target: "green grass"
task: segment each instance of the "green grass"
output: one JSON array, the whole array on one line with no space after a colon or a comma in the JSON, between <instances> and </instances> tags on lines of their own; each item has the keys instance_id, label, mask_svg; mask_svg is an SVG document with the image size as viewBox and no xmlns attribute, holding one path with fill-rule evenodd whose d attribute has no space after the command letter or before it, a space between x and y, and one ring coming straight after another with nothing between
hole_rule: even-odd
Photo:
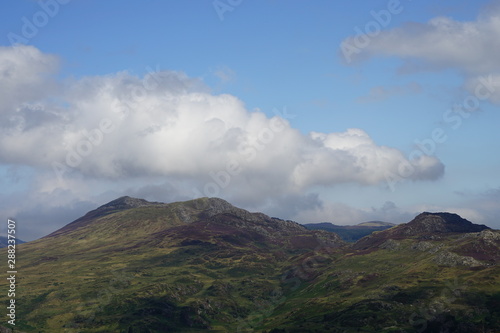
<instances>
[{"instance_id":1,"label":"green grass","mask_svg":"<svg viewBox=\"0 0 500 333\"><path fill-rule=\"evenodd\" d=\"M291 246L291 238L283 237L282 244L272 241L247 242L244 234L205 234L196 229L182 229L185 224L178 210L195 217L202 214L206 200L164 206L142 207L108 214L64 235L43 239L18 246L18 327L27 332L163 332L168 329L174 332L236 332L239 327L252 327L258 332L379 332L418 331L417 323L411 324L409 318L424 318L427 326L434 327L442 318L454 324L471 323L477 327L498 327L500 315L500 268L495 265L476 268L438 266L435 260L435 253L413 249L418 240L400 240L397 249L380 249L361 254L348 247L317 252L315 258L308 249ZM444 250L451 250L464 239L455 236L441 242ZM6 293L0 293L0 302L7 302ZM0 280L0 289L6 290L6 280ZM167 235L164 230L179 227L173 231ZM315 239L310 234L299 239ZM433 315L429 312L432 307L438 307Z\"/></svg>"}]
</instances>

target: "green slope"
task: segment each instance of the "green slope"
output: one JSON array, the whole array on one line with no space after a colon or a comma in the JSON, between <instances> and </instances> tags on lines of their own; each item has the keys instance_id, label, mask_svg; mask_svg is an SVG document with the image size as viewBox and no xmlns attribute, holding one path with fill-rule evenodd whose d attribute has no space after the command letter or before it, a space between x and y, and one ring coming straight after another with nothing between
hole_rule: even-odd
<instances>
[{"instance_id":1,"label":"green slope","mask_svg":"<svg viewBox=\"0 0 500 333\"><path fill-rule=\"evenodd\" d=\"M344 243L338 235L324 231L311 231L298 224L239 209L220 199L208 198L170 204L150 203L143 200L124 197L104 205L46 237L18 246L17 317L16 328L26 332L318 332L442 332L494 332L499 325L500 283L499 276L500 232L473 224L454 215L422 213L414 221L375 233L353 244ZM7 289L7 280L1 279L0 288ZM6 293L1 293L0 301L8 302Z\"/></svg>"},{"instance_id":2,"label":"green slope","mask_svg":"<svg viewBox=\"0 0 500 333\"><path fill-rule=\"evenodd\" d=\"M208 329L230 331L238 319L246 317L252 310L271 297L272 291L280 288L280 271L290 257L304 253L316 247L323 242L342 247L343 243L336 235L323 232L310 232L298 224L270 218L262 214L252 214L232 206L223 200L206 198L183 203L146 205L137 207L102 207L45 238L18 247L18 289L17 298L19 319L16 327L29 332L133 332L191 331ZM7 288L3 280L0 287Z\"/></svg>"}]
</instances>

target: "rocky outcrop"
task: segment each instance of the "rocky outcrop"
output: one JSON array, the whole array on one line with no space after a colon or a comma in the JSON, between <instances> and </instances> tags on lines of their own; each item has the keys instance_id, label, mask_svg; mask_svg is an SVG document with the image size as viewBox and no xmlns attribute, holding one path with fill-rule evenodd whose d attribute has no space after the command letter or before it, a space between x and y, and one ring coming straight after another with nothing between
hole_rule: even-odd
<instances>
[{"instance_id":1,"label":"rocky outcrop","mask_svg":"<svg viewBox=\"0 0 500 333\"><path fill-rule=\"evenodd\" d=\"M475 224L467 220L460 217L459 215L451 213L434 213L424 212L415 217L413 220L408 223L401 226L400 229L401 234L409 236L427 234L431 233L435 234L446 233L466 233L479 232L486 229L491 229L486 226Z\"/></svg>"},{"instance_id":2,"label":"rocky outcrop","mask_svg":"<svg viewBox=\"0 0 500 333\"><path fill-rule=\"evenodd\" d=\"M463 233L466 234L483 232L491 229L484 225L478 225L460 217L459 215L451 213L433 213L425 212L418 215L410 222L382 231L372 234L361 239L353 245L354 249L361 250L366 250L372 248L386 247L387 240L415 239L421 241L438 241L444 236ZM496 237L489 234L487 237Z\"/></svg>"},{"instance_id":3,"label":"rocky outcrop","mask_svg":"<svg viewBox=\"0 0 500 333\"><path fill-rule=\"evenodd\" d=\"M459 266L472 267L476 267L485 266L485 264L471 257L458 255L458 254L446 251L441 251L434 257L434 261L439 265L453 267Z\"/></svg>"}]
</instances>

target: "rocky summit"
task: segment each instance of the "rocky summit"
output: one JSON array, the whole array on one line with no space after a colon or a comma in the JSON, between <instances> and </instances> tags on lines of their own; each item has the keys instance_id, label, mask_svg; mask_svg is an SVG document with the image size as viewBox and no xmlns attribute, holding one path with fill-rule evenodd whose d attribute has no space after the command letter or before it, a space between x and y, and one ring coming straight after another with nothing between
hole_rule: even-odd
<instances>
[{"instance_id":1,"label":"rocky summit","mask_svg":"<svg viewBox=\"0 0 500 333\"><path fill-rule=\"evenodd\" d=\"M415 217L412 221L393 227L382 233L376 233L364 238L356 243L355 247L359 249L373 247L381 244L388 239L397 239L414 238L423 240L426 239L440 239L445 236L460 233L470 233L479 232L490 228L484 225L474 224L456 214L450 213L435 213L423 212Z\"/></svg>"},{"instance_id":2,"label":"rocky summit","mask_svg":"<svg viewBox=\"0 0 500 333\"><path fill-rule=\"evenodd\" d=\"M419 235L433 233L464 233L479 232L490 228L484 225L473 224L473 223L460 217L459 215L450 213L434 213L424 212L415 217L412 221L402 226L400 231L408 235Z\"/></svg>"},{"instance_id":3,"label":"rocky summit","mask_svg":"<svg viewBox=\"0 0 500 333\"><path fill-rule=\"evenodd\" d=\"M244 210L218 198L206 198L166 204L128 197L122 197L101 206L45 237L19 246L17 267L20 279L16 293L16 329L25 332L292 332L497 332L500 325L500 231L472 223L453 213L422 213L409 222L377 231L352 243L345 242L336 233L323 230L309 230L298 223ZM8 290L7 280L0 281L0 288ZM7 295L0 294L0 301L7 301Z\"/></svg>"}]
</instances>

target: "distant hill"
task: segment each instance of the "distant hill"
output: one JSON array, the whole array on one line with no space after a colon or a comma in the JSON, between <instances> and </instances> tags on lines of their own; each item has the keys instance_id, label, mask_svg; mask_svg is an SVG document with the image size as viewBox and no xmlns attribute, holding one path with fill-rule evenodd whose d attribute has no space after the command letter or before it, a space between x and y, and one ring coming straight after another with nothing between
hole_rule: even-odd
<instances>
[{"instance_id":1,"label":"distant hill","mask_svg":"<svg viewBox=\"0 0 500 333\"><path fill-rule=\"evenodd\" d=\"M423 212L409 222L370 234L354 243L346 243L336 233L309 229L297 223L246 211L218 198L208 198L165 204L127 197L123 197L101 206L45 237L19 246L17 269L21 278L16 293L16 332L159 332L253 332L270 333L355 332L422 332L495 333L500 325L500 232L468 221L455 214ZM388 227L352 226L350 230L368 230ZM0 278L0 290L9 290L9 280ZM0 293L0 304L9 303L7 293ZM1 256L7 257L7 250L3 248ZM341 227L321 223L325 227ZM9 332L0 325L0 332Z\"/></svg>"},{"instance_id":2,"label":"distant hill","mask_svg":"<svg viewBox=\"0 0 500 333\"><path fill-rule=\"evenodd\" d=\"M450 213L433 213L425 212L420 214L408 223L402 224L390 229L383 233L376 233L365 237L355 244L355 247L359 249L377 246L389 240L395 240L412 238L420 240L437 239L441 239L446 235L451 235L461 233L472 233L484 231L491 228L484 225L478 225L460 217L459 215Z\"/></svg>"},{"instance_id":3,"label":"distant hill","mask_svg":"<svg viewBox=\"0 0 500 333\"><path fill-rule=\"evenodd\" d=\"M0 236L0 248L7 247L8 243L8 237L4 236ZM20 244L25 243L25 242L19 239L16 239L16 244Z\"/></svg>"},{"instance_id":4,"label":"distant hill","mask_svg":"<svg viewBox=\"0 0 500 333\"><path fill-rule=\"evenodd\" d=\"M395 224L379 221L370 221L368 222L364 222L356 225L350 226L342 226L333 224L328 222L316 223L303 224L307 229L312 230L323 230L336 233L346 242L355 242L360 239L376 231L381 231L395 226Z\"/></svg>"},{"instance_id":5,"label":"distant hill","mask_svg":"<svg viewBox=\"0 0 500 333\"><path fill-rule=\"evenodd\" d=\"M356 226L363 227L392 227L396 225L397 224L387 222L379 221L367 221L369 222L365 222L357 224Z\"/></svg>"}]
</instances>

